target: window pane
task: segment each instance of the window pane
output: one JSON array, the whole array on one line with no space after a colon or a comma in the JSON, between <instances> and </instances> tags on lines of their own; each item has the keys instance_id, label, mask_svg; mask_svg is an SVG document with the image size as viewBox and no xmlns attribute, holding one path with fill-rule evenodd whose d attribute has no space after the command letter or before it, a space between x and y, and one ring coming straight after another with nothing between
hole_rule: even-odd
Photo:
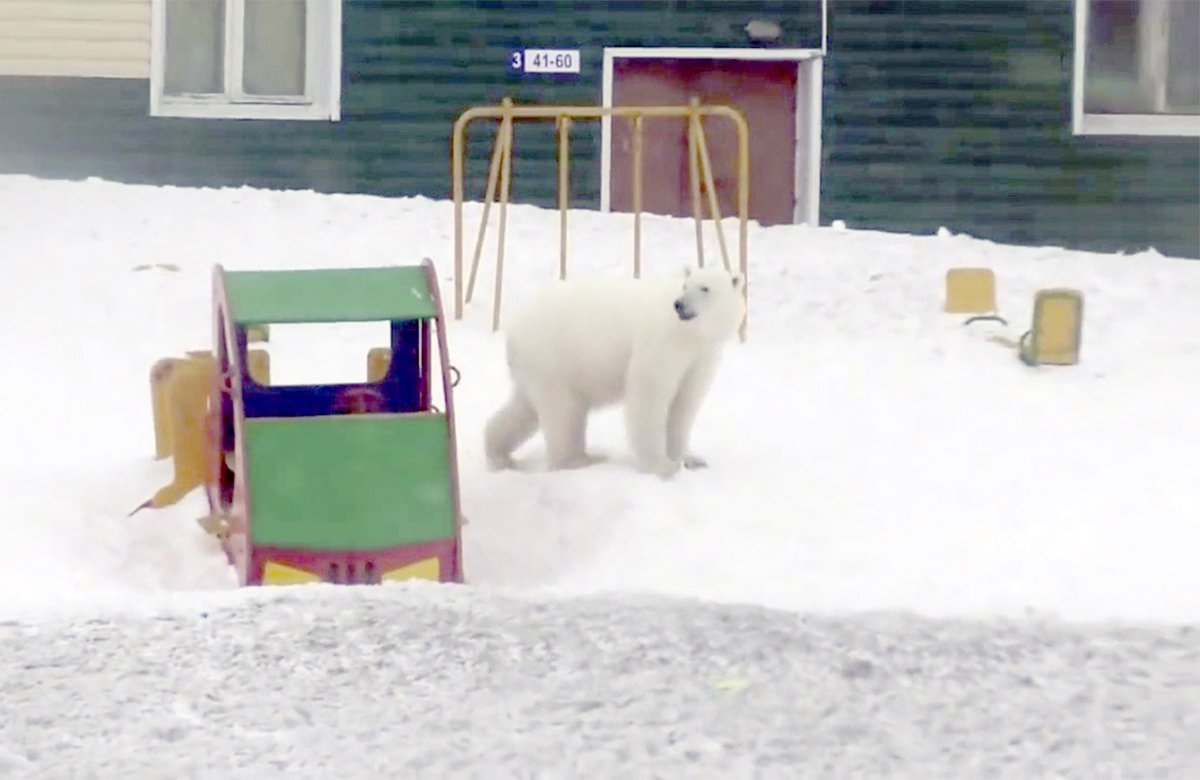
<instances>
[{"instance_id":1,"label":"window pane","mask_svg":"<svg viewBox=\"0 0 1200 780\"><path fill-rule=\"evenodd\" d=\"M306 0L245 0L244 90L247 94L266 95L303 95L305 86Z\"/></svg>"},{"instance_id":2,"label":"window pane","mask_svg":"<svg viewBox=\"0 0 1200 780\"><path fill-rule=\"evenodd\" d=\"M1085 111L1092 113L1197 113L1200 108L1200 3L1195 0L1088 0L1088 33L1085 68Z\"/></svg>"},{"instance_id":3,"label":"window pane","mask_svg":"<svg viewBox=\"0 0 1200 780\"><path fill-rule=\"evenodd\" d=\"M1194 114L1200 113L1200 2L1182 0L1171 4L1169 75L1167 92L1171 110L1175 112Z\"/></svg>"},{"instance_id":4,"label":"window pane","mask_svg":"<svg viewBox=\"0 0 1200 780\"><path fill-rule=\"evenodd\" d=\"M169 95L189 93L223 93L224 25L224 0L172 0L165 4L165 34L166 42L164 92Z\"/></svg>"},{"instance_id":5,"label":"window pane","mask_svg":"<svg viewBox=\"0 0 1200 780\"><path fill-rule=\"evenodd\" d=\"M1099 113L1145 112L1149 107L1138 89L1138 25L1139 13L1138 0L1090 0L1088 12L1085 89L1085 111Z\"/></svg>"}]
</instances>

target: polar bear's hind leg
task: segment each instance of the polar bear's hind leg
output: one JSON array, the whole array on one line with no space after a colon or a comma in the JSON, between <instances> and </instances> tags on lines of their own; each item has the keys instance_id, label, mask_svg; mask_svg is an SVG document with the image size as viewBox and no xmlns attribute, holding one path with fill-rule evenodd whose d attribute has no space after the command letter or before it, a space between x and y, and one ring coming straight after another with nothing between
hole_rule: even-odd
<instances>
[{"instance_id":1,"label":"polar bear's hind leg","mask_svg":"<svg viewBox=\"0 0 1200 780\"><path fill-rule=\"evenodd\" d=\"M533 406L520 390L514 389L509 401L490 418L485 428L485 449L489 467L495 470L511 468L515 465L511 456L514 451L538 431L538 418Z\"/></svg>"},{"instance_id":2,"label":"polar bear's hind leg","mask_svg":"<svg viewBox=\"0 0 1200 780\"><path fill-rule=\"evenodd\" d=\"M584 401L568 390L555 388L541 391L534 400L540 427L545 441L548 467L552 470L576 469L590 465L596 461L586 452L586 434L589 409Z\"/></svg>"}]
</instances>

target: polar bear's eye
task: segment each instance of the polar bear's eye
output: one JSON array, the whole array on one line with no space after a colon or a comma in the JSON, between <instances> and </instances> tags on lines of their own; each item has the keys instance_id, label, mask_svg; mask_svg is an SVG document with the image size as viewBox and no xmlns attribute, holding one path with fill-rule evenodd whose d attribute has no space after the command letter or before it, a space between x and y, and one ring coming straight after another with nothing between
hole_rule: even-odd
<instances>
[{"instance_id":1,"label":"polar bear's eye","mask_svg":"<svg viewBox=\"0 0 1200 780\"><path fill-rule=\"evenodd\" d=\"M710 289L706 286L701 286L699 290L703 293L708 293Z\"/></svg>"}]
</instances>

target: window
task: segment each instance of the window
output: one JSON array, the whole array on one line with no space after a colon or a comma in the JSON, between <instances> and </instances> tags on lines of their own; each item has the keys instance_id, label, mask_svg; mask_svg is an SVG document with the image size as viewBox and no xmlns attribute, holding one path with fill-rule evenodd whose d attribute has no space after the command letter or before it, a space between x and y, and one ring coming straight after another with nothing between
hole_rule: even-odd
<instances>
[{"instance_id":1,"label":"window","mask_svg":"<svg viewBox=\"0 0 1200 780\"><path fill-rule=\"evenodd\" d=\"M1076 134L1098 134L1200 136L1200 0L1076 0L1075 64L1073 98L1073 129Z\"/></svg>"},{"instance_id":2,"label":"window","mask_svg":"<svg viewBox=\"0 0 1200 780\"><path fill-rule=\"evenodd\" d=\"M341 0L152 0L151 116L264 119L338 120L340 116Z\"/></svg>"}]
</instances>

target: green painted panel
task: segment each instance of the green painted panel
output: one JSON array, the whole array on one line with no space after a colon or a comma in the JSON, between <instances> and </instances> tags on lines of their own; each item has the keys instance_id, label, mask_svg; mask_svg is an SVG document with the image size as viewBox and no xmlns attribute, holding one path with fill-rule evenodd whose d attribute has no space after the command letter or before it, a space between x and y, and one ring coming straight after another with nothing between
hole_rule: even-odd
<instances>
[{"instance_id":1,"label":"green painted panel","mask_svg":"<svg viewBox=\"0 0 1200 780\"><path fill-rule=\"evenodd\" d=\"M308 549L367 550L452 538L455 530L447 421L444 415L418 414L410 415L352 415L303 418L257 418L244 421L252 538L256 544Z\"/></svg>"},{"instance_id":2,"label":"green painted panel","mask_svg":"<svg viewBox=\"0 0 1200 780\"><path fill-rule=\"evenodd\" d=\"M381 321L432 318L436 316L436 307L422 267L380 267L376 268L225 272L225 277L231 317L239 324L317 322Z\"/></svg>"}]
</instances>

